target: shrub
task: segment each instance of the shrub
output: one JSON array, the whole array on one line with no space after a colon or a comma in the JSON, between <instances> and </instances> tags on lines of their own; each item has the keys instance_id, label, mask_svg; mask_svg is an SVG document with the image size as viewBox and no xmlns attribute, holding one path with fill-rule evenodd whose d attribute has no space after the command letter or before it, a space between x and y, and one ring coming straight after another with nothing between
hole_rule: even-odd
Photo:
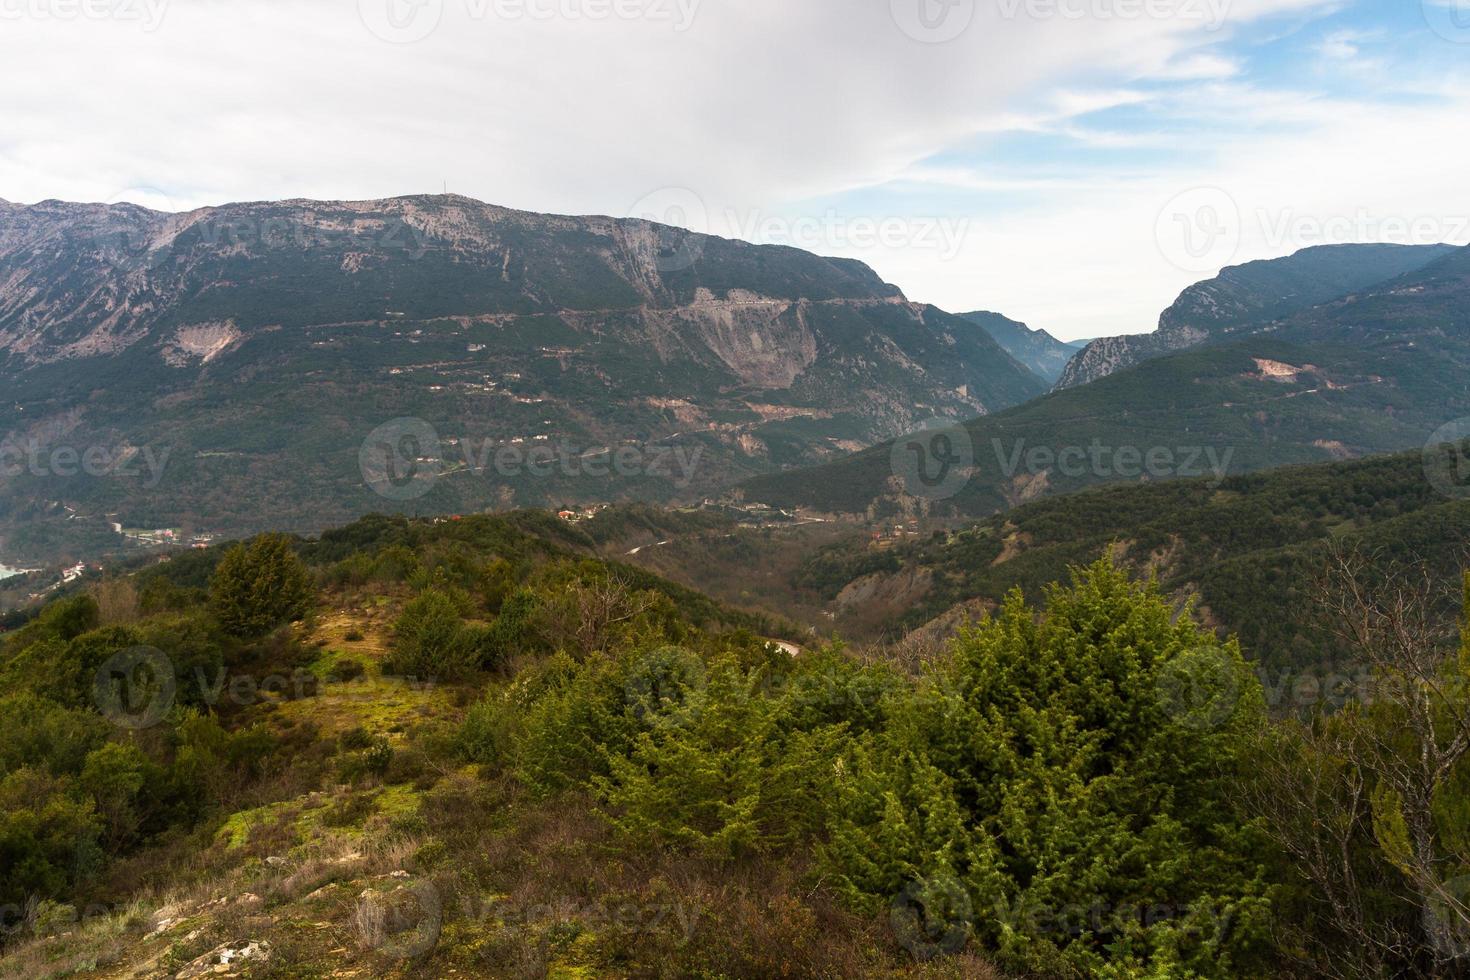
<instances>
[{"instance_id":1,"label":"shrub","mask_svg":"<svg viewBox=\"0 0 1470 980\"><path fill-rule=\"evenodd\" d=\"M913 693L893 700L883 731L862 739L842 761L829 859L842 887L867 909L898 903L949 912L936 917L956 950L970 931L1001 954L1001 965L1029 975L1228 977L1258 972L1268 895L1264 884L1264 841L1239 819L1228 781L1241 767L1245 733L1261 723L1263 698L1239 651L1173 611L1154 586L1137 585L1105 560L1077 574L1070 589L1051 589L1048 612L1040 621L1015 592L997 617L962 635L947 661ZM1192 680L1187 693L1211 695L1186 705L1174 704L1176 669Z\"/></svg>"},{"instance_id":2,"label":"shrub","mask_svg":"<svg viewBox=\"0 0 1470 980\"><path fill-rule=\"evenodd\" d=\"M477 637L477 654L481 666L491 669L504 665L514 654L536 652L542 649L537 618L542 601L533 590L523 588L515 592L501 604L499 614L489 628Z\"/></svg>"},{"instance_id":3,"label":"shrub","mask_svg":"<svg viewBox=\"0 0 1470 980\"><path fill-rule=\"evenodd\" d=\"M472 671L477 658L473 638L466 629L456 603L442 592L428 591L409 602L395 625L394 647L384 664L385 671L394 674L421 677L460 678Z\"/></svg>"},{"instance_id":4,"label":"shrub","mask_svg":"<svg viewBox=\"0 0 1470 980\"><path fill-rule=\"evenodd\" d=\"M221 561L210 582L210 603L216 618L231 635L247 638L262 636L284 623L303 618L309 610L312 592L309 576L286 535L268 534L257 537L247 545L237 545L229 550Z\"/></svg>"},{"instance_id":5,"label":"shrub","mask_svg":"<svg viewBox=\"0 0 1470 980\"><path fill-rule=\"evenodd\" d=\"M328 675L329 679L335 682L348 682L359 678L365 675L366 669L362 662L352 658L339 657L333 663Z\"/></svg>"},{"instance_id":6,"label":"shrub","mask_svg":"<svg viewBox=\"0 0 1470 980\"><path fill-rule=\"evenodd\" d=\"M344 781L355 784L369 778L382 778L388 771L393 761L394 751L387 739L380 736L371 737L368 745L360 751L352 753L342 758L339 763L339 772Z\"/></svg>"}]
</instances>

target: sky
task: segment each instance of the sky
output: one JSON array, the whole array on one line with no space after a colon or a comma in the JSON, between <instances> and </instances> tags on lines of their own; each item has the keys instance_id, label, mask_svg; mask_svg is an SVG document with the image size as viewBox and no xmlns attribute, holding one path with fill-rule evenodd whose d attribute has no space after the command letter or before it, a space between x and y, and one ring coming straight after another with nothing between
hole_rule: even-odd
<instances>
[{"instance_id":1,"label":"sky","mask_svg":"<svg viewBox=\"0 0 1470 980\"><path fill-rule=\"evenodd\" d=\"M1470 152L1470 0L0 0L0 199L123 201L177 211L230 201L294 198L359 199L448 191L528 211L650 217L708 232L864 260L911 298L957 312L992 309L1069 340L1148 331L1180 290L1232 263L1286 255L1304 246L1353 241L1470 243L1470 199L1463 191Z\"/></svg>"}]
</instances>

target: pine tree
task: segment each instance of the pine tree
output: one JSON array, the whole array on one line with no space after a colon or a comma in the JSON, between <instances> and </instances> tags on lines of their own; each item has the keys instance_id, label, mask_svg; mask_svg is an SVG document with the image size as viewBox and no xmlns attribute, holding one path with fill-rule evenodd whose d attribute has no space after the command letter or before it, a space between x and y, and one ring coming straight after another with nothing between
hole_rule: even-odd
<instances>
[{"instance_id":1,"label":"pine tree","mask_svg":"<svg viewBox=\"0 0 1470 980\"><path fill-rule=\"evenodd\" d=\"M288 535L266 534L230 549L217 567L210 584L210 605L218 621L232 635L247 638L261 637L280 625L303 618L311 606L312 588L308 574L292 547Z\"/></svg>"}]
</instances>

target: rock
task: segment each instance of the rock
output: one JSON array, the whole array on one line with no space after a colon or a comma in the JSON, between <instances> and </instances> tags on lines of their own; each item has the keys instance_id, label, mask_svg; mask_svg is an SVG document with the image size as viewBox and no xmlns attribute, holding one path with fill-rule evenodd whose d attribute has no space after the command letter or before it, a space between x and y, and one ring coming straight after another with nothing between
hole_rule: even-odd
<instances>
[{"instance_id":1,"label":"rock","mask_svg":"<svg viewBox=\"0 0 1470 980\"><path fill-rule=\"evenodd\" d=\"M223 944L194 960L175 975L175 980L190 980L201 977L238 975L247 965L254 966L269 961L272 950L268 941L249 939Z\"/></svg>"}]
</instances>

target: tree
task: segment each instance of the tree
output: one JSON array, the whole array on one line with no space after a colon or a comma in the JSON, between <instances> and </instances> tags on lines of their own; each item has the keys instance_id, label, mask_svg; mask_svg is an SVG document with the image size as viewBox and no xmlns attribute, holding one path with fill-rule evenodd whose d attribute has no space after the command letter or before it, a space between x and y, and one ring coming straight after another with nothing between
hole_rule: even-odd
<instances>
[{"instance_id":1,"label":"tree","mask_svg":"<svg viewBox=\"0 0 1470 980\"><path fill-rule=\"evenodd\" d=\"M1263 738L1249 797L1310 892L1300 934L1282 945L1303 951L1317 975L1339 977L1460 977L1470 950L1470 647L1470 630L1463 630L1457 658L1451 624L1441 614L1447 589L1428 566L1390 564L1352 550L1333 554L1315 589L1328 628L1355 654L1370 683L1365 695L1334 714L1284 723ZM1470 592L1470 579L1458 591Z\"/></svg>"},{"instance_id":2,"label":"tree","mask_svg":"<svg viewBox=\"0 0 1470 980\"><path fill-rule=\"evenodd\" d=\"M478 655L473 634L465 627L459 606L452 598L438 591L426 591L409 602L395 625L394 649L385 662L385 669L391 673L430 678L457 678L466 675L475 667Z\"/></svg>"},{"instance_id":3,"label":"tree","mask_svg":"<svg viewBox=\"0 0 1470 980\"><path fill-rule=\"evenodd\" d=\"M919 922L906 941L917 957L958 951L972 934L1008 967L1028 975L1233 977L1264 974L1263 924L1270 901L1258 853L1262 840L1236 815L1229 778L1240 770L1242 733L1261 723L1262 692L1238 651L1172 608L1153 584L1136 584L1106 559L1074 574L1072 586L1049 589L1047 612L1039 617L1015 591L996 616L967 631L913 691L891 697L884 729L861 739L840 763L829 862L843 890L869 909L889 905L895 924Z\"/></svg>"},{"instance_id":4,"label":"tree","mask_svg":"<svg viewBox=\"0 0 1470 980\"><path fill-rule=\"evenodd\" d=\"M245 638L261 637L283 623L303 618L311 606L312 588L307 572L292 547L288 535L266 534L230 549L221 561L210 582L211 608L222 626L232 635Z\"/></svg>"}]
</instances>

